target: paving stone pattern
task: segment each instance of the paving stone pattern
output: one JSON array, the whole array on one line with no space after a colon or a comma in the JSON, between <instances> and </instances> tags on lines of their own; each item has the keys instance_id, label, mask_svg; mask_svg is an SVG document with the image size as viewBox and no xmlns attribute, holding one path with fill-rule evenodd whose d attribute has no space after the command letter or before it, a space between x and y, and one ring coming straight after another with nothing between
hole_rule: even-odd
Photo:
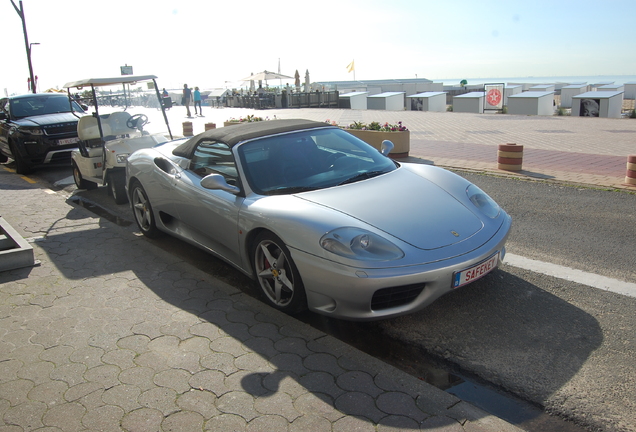
<instances>
[{"instance_id":1,"label":"paving stone pattern","mask_svg":"<svg viewBox=\"0 0 636 432\"><path fill-rule=\"evenodd\" d=\"M271 308L179 260L136 233L133 227L123 228L98 218L38 183L33 184L5 168L0 170L0 214L21 234L33 243L39 266L0 273L0 432L29 431L390 431L400 430L471 431L513 431L518 429L454 397L362 353Z\"/></svg>"}]
</instances>

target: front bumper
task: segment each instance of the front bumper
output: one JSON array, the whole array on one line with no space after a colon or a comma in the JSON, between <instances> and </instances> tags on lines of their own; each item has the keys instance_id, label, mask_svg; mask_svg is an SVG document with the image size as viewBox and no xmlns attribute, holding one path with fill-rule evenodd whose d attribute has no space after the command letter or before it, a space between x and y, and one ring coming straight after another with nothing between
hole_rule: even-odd
<instances>
[{"instance_id":1,"label":"front bumper","mask_svg":"<svg viewBox=\"0 0 636 432\"><path fill-rule=\"evenodd\" d=\"M376 269L360 269L342 265L296 250L290 251L302 277L306 292L309 309L318 313L344 319L363 321L382 319L408 314L424 308L441 296L453 290L452 285L453 273L480 263L500 251L500 262L505 256L505 245L511 226L511 218L505 214L506 219L497 232L489 241L476 249L461 256L434 263L411 266ZM378 305L376 291L394 287L399 289L403 287L414 297L405 304L394 306L384 302L382 308L371 305Z\"/></svg>"},{"instance_id":2,"label":"front bumper","mask_svg":"<svg viewBox=\"0 0 636 432\"><path fill-rule=\"evenodd\" d=\"M75 136L57 136L55 137L42 136L38 137L25 137L15 140L17 143L17 149L26 163L31 166L46 165L70 164L71 160L71 152L78 148L76 143L62 145L56 144L60 139L73 138Z\"/></svg>"}]
</instances>

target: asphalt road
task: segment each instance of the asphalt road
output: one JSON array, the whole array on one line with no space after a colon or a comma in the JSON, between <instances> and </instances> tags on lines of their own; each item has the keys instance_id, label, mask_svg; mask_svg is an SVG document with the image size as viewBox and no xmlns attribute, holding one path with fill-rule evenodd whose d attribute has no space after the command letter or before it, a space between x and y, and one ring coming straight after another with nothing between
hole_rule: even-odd
<instances>
[{"instance_id":1,"label":"asphalt road","mask_svg":"<svg viewBox=\"0 0 636 432\"><path fill-rule=\"evenodd\" d=\"M636 431L636 299L565 280L509 266L504 263L501 269L474 283L440 299L424 311L404 317L372 323L344 323L336 320L319 318L323 326L355 334L359 343L376 346L376 351L389 351L395 342L413 354L403 364L412 363L413 371L417 373L417 352L432 356L450 370L482 380L540 406L548 412L571 419L591 430L614 431ZM636 213L636 195L560 184L528 181L462 172L464 176L484 189L513 216L513 230L508 245L508 252L629 282L636 282ZM253 289L250 280L224 263L177 240L166 238L154 243L183 257L211 274L247 291ZM127 206L116 206L103 187L97 190L76 192L86 206L97 205L106 209L103 215L133 229L132 214ZM36 174L69 196L76 191L68 170L47 170Z\"/></svg>"}]
</instances>

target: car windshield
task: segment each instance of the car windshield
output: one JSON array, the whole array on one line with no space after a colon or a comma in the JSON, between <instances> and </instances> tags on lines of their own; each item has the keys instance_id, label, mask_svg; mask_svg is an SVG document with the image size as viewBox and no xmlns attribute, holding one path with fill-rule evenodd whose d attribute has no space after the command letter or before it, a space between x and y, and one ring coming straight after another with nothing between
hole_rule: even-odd
<instances>
[{"instance_id":1,"label":"car windshield","mask_svg":"<svg viewBox=\"0 0 636 432\"><path fill-rule=\"evenodd\" d=\"M71 107L68 96L64 95L55 96L43 95L36 95L28 97L23 97L11 100L10 105L11 115L16 118L20 118L50 114L67 112L71 112ZM84 114L84 111L76 102L72 101L73 111Z\"/></svg>"},{"instance_id":2,"label":"car windshield","mask_svg":"<svg viewBox=\"0 0 636 432\"><path fill-rule=\"evenodd\" d=\"M307 130L268 137L247 142L239 146L238 151L249 185L257 193L265 195L287 194L326 188L363 180L396 170L397 164L363 141L340 129L333 128Z\"/></svg>"}]
</instances>

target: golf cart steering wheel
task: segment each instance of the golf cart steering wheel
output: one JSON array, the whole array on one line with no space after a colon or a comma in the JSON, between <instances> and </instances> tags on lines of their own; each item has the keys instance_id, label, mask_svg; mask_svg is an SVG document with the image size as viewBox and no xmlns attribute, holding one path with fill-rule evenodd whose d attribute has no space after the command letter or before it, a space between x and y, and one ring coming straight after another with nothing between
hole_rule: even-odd
<instances>
[{"instance_id":1,"label":"golf cart steering wheel","mask_svg":"<svg viewBox=\"0 0 636 432\"><path fill-rule=\"evenodd\" d=\"M148 122L148 117L144 114L137 114L132 116L127 120L126 124L128 128L142 130L144 125L145 126Z\"/></svg>"}]
</instances>

